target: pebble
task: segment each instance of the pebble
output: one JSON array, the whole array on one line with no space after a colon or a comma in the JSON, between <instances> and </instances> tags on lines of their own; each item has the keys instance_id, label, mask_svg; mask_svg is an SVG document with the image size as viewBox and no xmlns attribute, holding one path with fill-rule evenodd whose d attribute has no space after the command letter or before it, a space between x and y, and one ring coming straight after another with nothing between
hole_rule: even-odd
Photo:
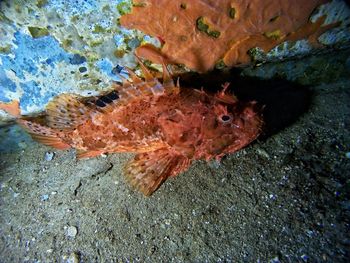
<instances>
[{"instance_id":1,"label":"pebble","mask_svg":"<svg viewBox=\"0 0 350 263\"><path fill-rule=\"evenodd\" d=\"M154 246L151 246L148 252L149 255L151 255L155 253L157 249L157 247L153 245Z\"/></svg>"},{"instance_id":2,"label":"pebble","mask_svg":"<svg viewBox=\"0 0 350 263\"><path fill-rule=\"evenodd\" d=\"M276 200L277 196L274 194L270 194L269 197L271 200Z\"/></svg>"},{"instance_id":3,"label":"pebble","mask_svg":"<svg viewBox=\"0 0 350 263\"><path fill-rule=\"evenodd\" d=\"M55 154L53 153L55 152L46 152L45 155L45 160L47 161L51 161L53 159Z\"/></svg>"},{"instance_id":4,"label":"pebble","mask_svg":"<svg viewBox=\"0 0 350 263\"><path fill-rule=\"evenodd\" d=\"M79 263L80 259L80 257L78 253L74 252L73 252L68 256L63 256L63 259L65 263Z\"/></svg>"},{"instance_id":5,"label":"pebble","mask_svg":"<svg viewBox=\"0 0 350 263\"><path fill-rule=\"evenodd\" d=\"M77 236L78 231L77 227L73 226L70 226L67 228L66 235L71 238L75 238L76 234Z\"/></svg>"},{"instance_id":6,"label":"pebble","mask_svg":"<svg viewBox=\"0 0 350 263\"><path fill-rule=\"evenodd\" d=\"M267 152L267 151L261 148L257 148L257 153L261 156L266 158L267 159L271 158L270 157L270 156Z\"/></svg>"},{"instance_id":7,"label":"pebble","mask_svg":"<svg viewBox=\"0 0 350 263\"><path fill-rule=\"evenodd\" d=\"M280 263L280 261L278 256L277 256L273 258L268 262L271 263Z\"/></svg>"},{"instance_id":8,"label":"pebble","mask_svg":"<svg viewBox=\"0 0 350 263\"><path fill-rule=\"evenodd\" d=\"M347 156L345 157L350 159L350 152L346 152L345 156Z\"/></svg>"},{"instance_id":9,"label":"pebble","mask_svg":"<svg viewBox=\"0 0 350 263\"><path fill-rule=\"evenodd\" d=\"M307 255L303 254L304 255L301 255L302 260L305 262L307 262L309 258Z\"/></svg>"},{"instance_id":10,"label":"pebble","mask_svg":"<svg viewBox=\"0 0 350 263\"><path fill-rule=\"evenodd\" d=\"M220 167L220 161L215 160L211 160L211 161L207 163L209 167L211 167L213 169L219 169Z\"/></svg>"},{"instance_id":11,"label":"pebble","mask_svg":"<svg viewBox=\"0 0 350 263\"><path fill-rule=\"evenodd\" d=\"M40 200L43 201L47 201L49 199L49 195L47 194L43 194L45 195L41 195Z\"/></svg>"}]
</instances>

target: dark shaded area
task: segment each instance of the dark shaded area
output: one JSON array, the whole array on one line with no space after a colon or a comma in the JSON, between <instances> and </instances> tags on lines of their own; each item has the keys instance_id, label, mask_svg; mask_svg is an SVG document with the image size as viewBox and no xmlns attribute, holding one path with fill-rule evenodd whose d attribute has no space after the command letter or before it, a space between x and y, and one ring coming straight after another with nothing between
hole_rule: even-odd
<instances>
[{"instance_id":1,"label":"dark shaded area","mask_svg":"<svg viewBox=\"0 0 350 263\"><path fill-rule=\"evenodd\" d=\"M79 72L83 73L87 71L87 68L85 67L79 67Z\"/></svg>"},{"instance_id":2,"label":"dark shaded area","mask_svg":"<svg viewBox=\"0 0 350 263\"><path fill-rule=\"evenodd\" d=\"M71 64L76 65L82 64L82 63L86 62L86 58L85 57L78 54L75 54L69 59Z\"/></svg>"},{"instance_id":3,"label":"dark shaded area","mask_svg":"<svg viewBox=\"0 0 350 263\"><path fill-rule=\"evenodd\" d=\"M250 101L255 100L262 107L265 124L263 134L261 138L265 138L277 133L293 123L304 113L308 110L312 94L308 87L282 79L275 78L275 79L264 80L257 78L240 76L240 72L237 68L226 72L213 71L204 75L202 74L189 73L181 76L180 81L182 87L187 87L200 89L202 87L210 92L216 92L222 89L221 85L226 82L230 83L229 91L234 93L241 101Z\"/></svg>"}]
</instances>

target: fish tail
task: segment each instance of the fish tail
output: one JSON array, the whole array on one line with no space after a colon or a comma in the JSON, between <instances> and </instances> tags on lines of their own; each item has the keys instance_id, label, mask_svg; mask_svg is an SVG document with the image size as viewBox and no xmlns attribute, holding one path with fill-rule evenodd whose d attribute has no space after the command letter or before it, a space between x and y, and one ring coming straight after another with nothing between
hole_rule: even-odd
<instances>
[{"instance_id":1,"label":"fish tail","mask_svg":"<svg viewBox=\"0 0 350 263\"><path fill-rule=\"evenodd\" d=\"M66 149L71 147L59 138L58 133L49 127L46 126L35 121L35 118L22 118L19 102L18 100L14 100L8 103L0 102L0 110L4 111L16 119L16 122L30 134L33 139L46 145L51 146L58 149Z\"/></svg>"},{"instance_id":2,"label":"fish tail","mask_svg":"<svg viewBox=\"0 0 350 263\"><path fill-rule=\"evenodd\" d=\"M43 144L62 150L67 149L71 147L70 145L63 141L60 135L60 132L56 131L56 130L38 122L33 119L29 119L21 118L17 120L17 123L29 133L33 139Z\"/></svg>"}]
</instances>

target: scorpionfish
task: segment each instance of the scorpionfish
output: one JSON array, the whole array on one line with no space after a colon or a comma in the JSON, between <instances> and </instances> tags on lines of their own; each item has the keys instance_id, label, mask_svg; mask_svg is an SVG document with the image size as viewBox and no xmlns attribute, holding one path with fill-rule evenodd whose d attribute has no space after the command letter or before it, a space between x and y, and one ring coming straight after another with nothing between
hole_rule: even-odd
<instances>
[{"instance_id":1,"label":"scorpionfish","mask_svg":"<svg viewBox=\"0 0 350 263\"><path fill-rule=\"evenodd\" d=\"M139 60L143 75L142 79L128 68L129 78L124 78L122 83L113 85L113 90L98 97L83 97L73 94L62 94L52 99L46 107L45 111L37 116L21 116L18 100L7 103L0 103L0 108L15 117L18 124L30 133L32 138L44 144L59 149L76 148L77 158L94 157L105 153L128 152L137 154L126 166L124 172L131 185L146 195L151 195L169 177L175 176L188 169L193 161L201 159L209 160L215 158L219 160L226 154L232 153L240 149L256 139L260 132L263 124L261 112L255 101L247 102L241 102L233 95L227 93L228 82L223 85L223 90L211 95L202 90L184 88L180 88L179 81L175 84L164 62L162 81L158 80Z\"/></svg>"}]
</instances>

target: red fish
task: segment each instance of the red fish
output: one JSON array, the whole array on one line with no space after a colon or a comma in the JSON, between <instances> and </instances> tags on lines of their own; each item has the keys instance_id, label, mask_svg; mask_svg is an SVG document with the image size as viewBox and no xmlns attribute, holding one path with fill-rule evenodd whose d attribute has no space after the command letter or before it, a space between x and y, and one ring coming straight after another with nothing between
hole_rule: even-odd
<instances>
[{"instance_id":1,"label":"red fish","mask_svg":"<svg viewBox=\"0 0 350 263\"><path fill-rule=\"evenodd\" d=\"M121 85L116 85L112 91L99 97L84 98L71 94L61 94L49 102L44 113L35 117L21 116L18 101L7 103L0 103L1 109L16 117L16 121L30 133L33 138L42 143L60 149L76 148L78 158L93 157L104 153L127 152L136 153L136 157L125 166L126 179L137 189L146 195L152 194L168 177L175 176L186 170L194 160L202 159L209 160L215 158L219 160L226 154L233 153L253 141L260 134L263 122L261 114L255 102L242 103L226 92L229 83L223 84L223 90L213 96L201 90L179 88L179 82L175 85L164 63L162 83L150 73L141 62L144 79L139 78L136 74L129 70L130 79L125 79Z\"/></svg>"}]
</instances>

